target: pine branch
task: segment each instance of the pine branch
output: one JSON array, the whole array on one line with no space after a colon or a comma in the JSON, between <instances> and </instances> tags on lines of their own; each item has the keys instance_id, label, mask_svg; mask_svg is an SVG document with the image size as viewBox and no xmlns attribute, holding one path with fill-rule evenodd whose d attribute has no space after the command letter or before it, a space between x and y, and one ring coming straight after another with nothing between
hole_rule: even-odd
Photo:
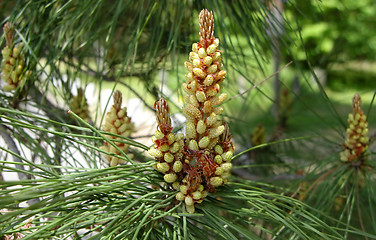
<instances>
[{"instance_id":1,"label":"pine branch","mask_svg":"<svg viewBox=\"0 0 376 240\"><path fill-rule=\"evenodd\" d=\"M11 151L17 154L18 155L20 155L18 148L10 134L8 129L2 124L0 124L0 134L4 141L7 145L10 151ZM27 180L32 179L32 176L30 174L26 174L24 173L25 171L23 164L22 166L23 161L16 156L14 155L12 155L13 161L22 164L15 164L15 167L22 171L17 172L17 174L20 180Z\"/></svg>"}]
</instances>

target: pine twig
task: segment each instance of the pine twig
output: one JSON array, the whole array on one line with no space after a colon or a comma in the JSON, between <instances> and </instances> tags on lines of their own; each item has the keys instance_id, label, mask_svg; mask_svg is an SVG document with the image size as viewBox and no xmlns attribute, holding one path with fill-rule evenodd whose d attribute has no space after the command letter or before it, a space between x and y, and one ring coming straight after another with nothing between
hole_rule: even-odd
<instances>
[{"instance_id":1,"label":"pine twig","mask_svg":"<svg viewBox=\"0 0 376 240\"><path fill-rule=\"evenodd\" d=\"M20 153L13 139L9 133L7 128L2 124L0 124L0 134L1 136L4 140L10 150L18 155L20 155ZM31 175L27 174L24 173L25 170L23 165L21 164L15 164L15 167L21 171L17 173L20 180L27 180L32 179ZM22 163L22 160L16 156L14 155L12 155L13 161L15 162Z\"/></svg>"}]
</instances>

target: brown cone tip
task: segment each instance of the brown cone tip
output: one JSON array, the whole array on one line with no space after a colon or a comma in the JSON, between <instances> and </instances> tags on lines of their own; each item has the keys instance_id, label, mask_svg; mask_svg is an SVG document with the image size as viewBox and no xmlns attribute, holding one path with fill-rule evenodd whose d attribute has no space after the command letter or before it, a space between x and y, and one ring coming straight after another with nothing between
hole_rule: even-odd
<instances>
[{"instance_id":1,"label":"brown cone tip","mask_svg":"<svg viewBox=\"0 0 376 240\"><path fill-rule=\"evenodd\" d=\"M14 41L14 29L13 25L9 22L8 22L4 25L3 30L4 34L5 32L6 45L9 47L11 47Z\"/></svg>"},{"instance_id":2,"label":"brown cone tip","mask_svg":"<svg viewBox=\"0 0 376 240\"><path fill-rule=\"evenodd\" d=\"M354 115L357 113L362 113L361 104L361 99L358 93L356 93L353 98L353 111Z\"/></svg>"},{"instance_id":3,"label":"brown cone tip","mask_svg":"<svg viewBox=\"0 0 376 240\"><path fill-rule=\"evenodd\" d=\"M118 90L116 91L115 91L113 96L114 100L114 105L115 109L121 109L122 101L122 93Z\"/></svg>"},{"instance_id":4,"label":"brown cone tip","mask_svg":"<svg viewBox=\"0 0 376 240\"><path fill-rule=\"evenodd\" d=\"M172 128L171 126L171 122L169 108L167 102L164 98L160 98L160 100L156 102L155 101L154 107L156 110L157 122L160 129L166 129L166 131L170 131L168 129Z\"/></svg>"},{"instance_id":5,"label":"brown cone tip","mask_svg":"<svg viewBox=\"0 0 376 240\"><path fill-rule=\"evenodd\" d=\"M210 45L212 41L214 38L214 19L213 15L211 11L210 12L206 9L204 9L200 12L199 17L199 30L200 42L205 48Z\"/></svg>"},{"instance_id":6,"label":"brown cone tip","mask_svg":"<svg viewBox=\"0 0 376 240\"><path fill-rule=\"evenodd\" d=\"M84 96L84 93L82 88L78 88L77 92L77 96L80 97Z\"/></svg>"}]
</instances>

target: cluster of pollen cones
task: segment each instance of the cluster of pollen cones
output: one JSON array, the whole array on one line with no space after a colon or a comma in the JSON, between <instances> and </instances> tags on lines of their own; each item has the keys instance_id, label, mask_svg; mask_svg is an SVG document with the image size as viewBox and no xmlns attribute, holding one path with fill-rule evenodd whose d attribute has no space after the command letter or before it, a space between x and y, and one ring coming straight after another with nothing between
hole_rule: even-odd
<instances>
[{"instance_id":1,"label":"cluster of pollen cones","mask_svg":"<svg viewBox=\"0 0 376 240\"><path fill-rule=\"evenodd\" d=\"M199 16L200 32L200 42L193 44L188 61L184 63L187 70L186 81L182 86L186 94L184 98L185 104L182 111L186 118L185 133L174 133L171 124L169 108L166 101L162 98L155 103L158 127L152 139L155 145L147 152L157 160L156 169L164 174L164 180L177 190L176 199L185 203L187 212L194 213L195 209L194 204L202 202L209 192L214 192L216 187L222 186L226 182L232 167L231 162L234 150L228 125L221 120L219 116L223 111L222 104L227 97L225 93L220 94L221 84L225 80L226 71L222 70L223 65L220 51L218 50L219 40L214 37L214 25L213 14L206 10L202 10Z\"/></svg>"},{"instance_id":2,"label":"cluster of pollen cones","mask_svg":"<svg viewBox=\"0 0 376 240\"><path fill-rule=\"evenodd\" d=\"M354 163L355 162L362 162L364 153L367 149L369 144L368 123L366 119L366 115L363 112L361 108L361 100L360 95L356 94L353 98L353 113L348 114L348 127L346 131L347 135L346 139L343 145L344 150L340 153L340 157L341 161L346 162Z\"/></svg>"}]
</instances>

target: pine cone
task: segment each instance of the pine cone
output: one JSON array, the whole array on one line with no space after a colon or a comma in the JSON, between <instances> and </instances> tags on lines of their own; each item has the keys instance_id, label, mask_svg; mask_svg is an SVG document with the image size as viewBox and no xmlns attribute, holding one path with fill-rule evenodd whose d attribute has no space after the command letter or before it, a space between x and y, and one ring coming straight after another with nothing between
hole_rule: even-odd
<instances>
[{"instance_id":1,"label":"pine cone","mask_svg":"<svg viewBox=\"0 0 376 240\"><path fill-rule=\"evenodd\" d=\"M122 95L120 91L116 91L113 96L114 100L114 104L111 108L109 112L107 112L103 126L102 125L103 130L109 133L118 135L123 136L121 137L110 135L107 136L112 139L118 148L122 150L125 154L130 146L122 142L124 137L129 137L134 130L134 126L130 119L127 115L127 108L125 107L121 108L122 100ZM100 148L103 150L117 155L121 155L121 152L107 142ZM110 162L110 166L116 166L120 163L124 163L124 161L119 158L115 156L106 155L106 159Z\"/></svg>"},{"instance_id":2,"label":"pine cone","mask_svg":"<svg viewBox=\"0 0 376 240\"><path fill-rule=\"evenodd\" d=\"M348 162L354 162L358 161L362 162L364 153L367 150L369 142L368 129L368 123L364 114L361 108L361 99L359 95L355 94L353 101L353 113L348 115L348 124L349 126L346 131L347 135L345 142L343 145L344 151L340 153L340 157L341 161Z\"/></svg>"},{"instance_id":3,"label":"pine cone","mask_svg":"<svg viewBox=\"0 0 376 240\"><path fill-rule=\"evenodd\" d=\"M25 56L22 52L23 48L23 43L19 43L14 46L14 29L12 25L8 22L4 26L3 30L5 34L6 42L6 46L2 50L2 54L3 58L1 64L1 70L2 72L1 76L3 80L8 84L4 86L4 90L11 91L17 88L18 86L23 87L27 78L31 75L31 71L28 71L26 67Z\"/></svg>"}]
</instances>

